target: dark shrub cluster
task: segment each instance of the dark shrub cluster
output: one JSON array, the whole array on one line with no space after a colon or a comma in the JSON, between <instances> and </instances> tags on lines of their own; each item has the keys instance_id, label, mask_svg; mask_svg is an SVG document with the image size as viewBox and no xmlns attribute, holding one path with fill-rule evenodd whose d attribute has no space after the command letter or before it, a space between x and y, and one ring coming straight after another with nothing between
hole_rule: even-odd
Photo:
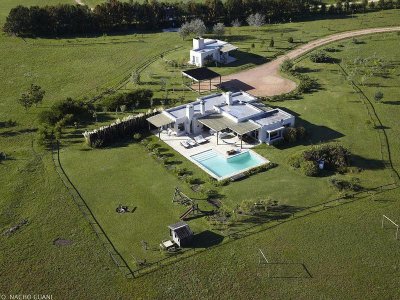
<instances>
[{"instance_id":1,"label":"dark shrub cluster","mask_svg":"<svg viewBox=\"0 0 400 300\"><path fill-rule=\"evenodd\" d=\"M293 143L297 141L303 140L306 136L307 133L305 128L301 126L297 127L289 127L285 129L283 136L285 141L289 143Z\"/></svg>"},{"instance_id":2,"label":"dark shrub cluster","mask_svg":"<svg viewBox=\"0 0 400 300\"><path fill-rule=\"evenodd\" d=\"M51 108L47 110L42 111L39 115L39 119L40 123L50 125L55 125L59 122L62 122L62 125L71 125L76 122L83 123L87 121L93 117L94 108L92 104L79 100L77 100L70 98L64 100L53 104Z\"/></svg>"},{"instance_id":3,"label":"dark shrub cluster","mask_svg":"<svg viewBox=\"0 0 400 300\"><path fill-rule=\"evenodd\" d=\"M153 97L153 92L148 89L139 89L126 93L120 93L113 95L105 97L101 102L101 106L109 111L114 111L118 109L124 105L129 109L138 108L150 108L154 105L152 97Z\"/></svg>"},{"instance_id":4,"label":"dark shrub cluster","mask_svg":"<svg viewBox=\"0 0 400 300\"><path fill-rule=\"evenodd\" d=\"M342 191L351 191L358 192L363 190L364 189L360 184L360 179L358 178L352 178L349 180L340 179L336 178L331 178L329 181L333 187L334 186L337 190Z\"/></svg>"},{"instance_id":5,"label":"dark shrub cluster","mask_svg":"<svg viewBox=\"0 0 400 300\"><path fill-rule=\"evenodd\" d=\"M349 150L343 146L338 144L322 144L324 145L319 145L311 147L312 148L303 152L303 156L305 160L317 162L323 160L324 162L324 169L336 171L342 171L350 165L350 160L351 154Z\"/></svg>"},{"instance_id":6,"label":"dark shrub cluster","mask_svg":"<svg viewBox=\"0 0 400 300\"><path fill-rule=\"evenodd\" d=\"M322 51L316 51L318 52L313 52L310 56L310 60L315 63L331 63L335 62L335 59L328 55L326 52Z\"/></svg>"},{"instance_id":7,"label":"dark shrub cluster","mask_svg":"<svg viewBox=\"0 0 400 300\"><path fill-rule=\"evenodd\" d=\"M322 161L324 162L324 170L336 171L341 173L345 172L350 165L350 160L351 154L349 150L341 145L337 144L324 144L322 145L312 146L311 148L300 153L294 155L289 158L288 162L292 167L296 168L300 168L305 175L310 176L318 176L321 171L318 164Z\"/></svg>"}]
</instances>

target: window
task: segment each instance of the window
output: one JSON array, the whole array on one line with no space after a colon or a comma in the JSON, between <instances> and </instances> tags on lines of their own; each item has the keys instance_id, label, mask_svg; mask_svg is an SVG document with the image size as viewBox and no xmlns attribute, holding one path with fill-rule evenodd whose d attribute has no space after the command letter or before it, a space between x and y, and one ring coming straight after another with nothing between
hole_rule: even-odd
<instances>
[{"instance_id":1,"label":"window","mask_svg":"<svg viewBox=\"0 0 400 300\"><path fill-rule=\"evenodd\" d=\"M180 131L184 131L184 123L180 123L179 125L178 123L178 130Z\"/></svg>"}]
</instances>

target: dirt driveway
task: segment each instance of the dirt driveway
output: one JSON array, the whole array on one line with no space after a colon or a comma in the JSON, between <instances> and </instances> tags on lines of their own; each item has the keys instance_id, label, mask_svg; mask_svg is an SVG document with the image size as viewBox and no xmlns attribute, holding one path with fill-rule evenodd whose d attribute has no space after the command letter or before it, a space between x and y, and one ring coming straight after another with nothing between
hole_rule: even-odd
<instances>
[{"instance_id":1,"label":"dirt driveway","mask_svg":"<svg viewBox=\"0 0 400 300\"><path fill-rule=\"evenodd\" d=\"M222 85L224 89L237 90L244 90L256 96L271 96L290 92L296 88L295 82L282 77L279 73L280 66L285 59L293 59L303 55L308 52L316 48L329 43L340 40L368 34L377 33L400 31L400 27L387 27L385 28L375 28L339 33L315 40L303 45L272 61L248 70L222 77Z\"/></svg>"}]
</instances>

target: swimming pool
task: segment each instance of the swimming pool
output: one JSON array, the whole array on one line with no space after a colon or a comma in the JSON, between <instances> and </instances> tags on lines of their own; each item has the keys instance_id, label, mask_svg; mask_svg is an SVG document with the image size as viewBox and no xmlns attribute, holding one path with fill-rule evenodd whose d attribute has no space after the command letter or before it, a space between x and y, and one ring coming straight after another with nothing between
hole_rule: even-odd
<instances>
[{"instance_id":1,"label":"swimming pool","mask_svg":"<svg viewBox=\"0 0 400 300\"><path fill-rule=\"evenodd\" d=\"M201 153L197 154L191 156L191 158L201 166L211 175L219 180L223 179L228 178L234 175L264 164L267 163L267 160L250 150L230 157L226 157L216 151L211 149Z\"/></svg>"}]
</instances>

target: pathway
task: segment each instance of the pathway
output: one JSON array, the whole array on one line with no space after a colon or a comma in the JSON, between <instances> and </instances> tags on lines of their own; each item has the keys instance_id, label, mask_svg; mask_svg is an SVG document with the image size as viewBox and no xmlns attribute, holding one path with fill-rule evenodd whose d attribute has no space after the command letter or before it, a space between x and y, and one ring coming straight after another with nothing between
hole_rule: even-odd
<instances>
[{"instance_id":1,"label":"pathway","mask_svg":"<svg viewBox=\"0 0 400 300\"><path fill-rule=\"evenodd\" d=\"M297 58L321 46L337 41L363 35L377 33L400 31L400 26L395 27L373 28L339 33L315 40L305 44L272 61L248 70L243 71L222 77L222 80L224 89L231 89L235 90L239 89L244 90L256 96L271 96L290 92L296 88L296 83L289 79L282 77L279 71L280 67L284 60Z\"/></svg>"}]
</instances>

